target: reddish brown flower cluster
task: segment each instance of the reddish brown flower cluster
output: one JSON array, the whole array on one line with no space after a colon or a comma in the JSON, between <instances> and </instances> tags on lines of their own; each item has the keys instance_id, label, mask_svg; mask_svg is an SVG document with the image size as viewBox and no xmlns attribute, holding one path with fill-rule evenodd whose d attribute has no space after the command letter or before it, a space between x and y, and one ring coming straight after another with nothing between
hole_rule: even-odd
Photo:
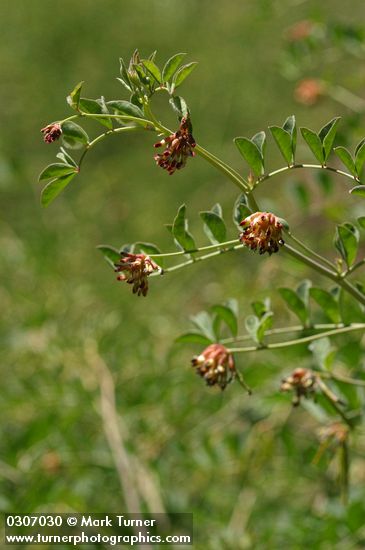
<instances>
[{"instance_id":1,"label":"reddish brown flower cluster","mask_svg":"<svg viewBox=\"0 0 365 550\"><path fill-rule=\"evenodd\" d=\"M295 89L294 94L295 100L300 103L309 106L313 105L318 102L318 101L324 92L324 88L322 82L318 80L314 79L304 79L299 82Z\"/></svg>"},{"instance_id":2,"label":"reddish brown flower cluster","mask_svg":"<svg viewBox=\"0 0 365 550\"><path fill-rule=\"evenodd\" d=\"M61 136L62 132L61 125L57 123L53 123L48 125L42 129L40 130L43 134L43 138L45 143L52 143L57 140Z\"/></svg>"},{"instance_id":3,"label":"reddish brown flower cluster","mask_svg":"<svg viewBox=\"0 0 365 550\"><path fill-rule=\"evenodd\" d=\"M191 121L186 117L182 117L179 129L174 133L154 145L155 148L165 146L164 152L160 154L156 154L154 158L157 164L162 168L167 170L170 175L182 168L186 165L187 158L195 156L194 148L196 143L191 132Z\"/></svg>"},{"instance_id":4,"label":"reddish brown flower cluster","mask_svg":"<svg viewBox=\"0 0 365 550\"><path fill-rule=\"evenodd\" d=\"M243 229L243 233L239 236L241 243L255 251L258 249L260 254L267 252L271 255L272 253L277 252L284 243L282 236L283 225L274 214L266 212L257 212L245 218L240 224Z\"/></svg>"},{"instance_id":5,"label":"reddish brown flower cluster","mask_svg":"<svg viewBox=\"0 0 365 550\"><path fill-rule=\"evenodd\" d=\"M222 344L211 344L200 355L193 357L191 362L193 367L197 368L197 374L204 378L208 386L218 385L223 390L229 382L233 379L236 374L235 364L233 356Z\"/></svg>"},{"instance_id":6,"label":"reddish brown flower cluster","mask_svg":"<svg viewBox=\"0 0 365 550\"><path fill-rule=\"evenodd\" d=\"M150 274L160 269L158 265L147 256L143 254L122 253L120 262L115 265L115 271L119 273L118 280L126 282L133 285L133 293L137 293L138 296L146 296L148 291L148 281L147 279Z\"/></svg>"},{"instance_id":7,"label":"reddish brown flower cluster","mask_svg":"<svg viewBox=\"0 0 365 550\"><path fill-rule=\"evenodd\" d=\"M291 375L283 379L280 387L281 391L294 391L295 393L292 401L294 406L299 406L301 397L307 398L314 394L316 389L317 379L316 375L311 370L303 368L296 368Z\"/></svg>"}]
</instances>

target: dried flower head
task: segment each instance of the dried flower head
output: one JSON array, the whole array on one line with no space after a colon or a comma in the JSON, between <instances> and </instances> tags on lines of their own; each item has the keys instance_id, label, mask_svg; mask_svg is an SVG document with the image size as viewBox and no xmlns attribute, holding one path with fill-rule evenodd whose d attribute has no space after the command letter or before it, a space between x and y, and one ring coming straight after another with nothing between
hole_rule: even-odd
<instances>
[{"instance_id":1,"label":"dried flower head","mask_svg":"<svg viewBox=\"0 0 365 550\"><path fill-rule=\"evenodd\" d=\"M300 403L301 396L307 398L311 396L315 393L317 381L317 377L311 370L303 368L298 368L293 371L291 375L283 379L280 387L281 391L294 391L295 394L293 398L293 405L297 407Z\"/></svg>"},{"instance_id":2,"label":"dried flower head","mask_svg":"<svg viewBox=\"0 0 365 550\"><path fill-rule=\"evenodd\" d=\"M272 253L277 252L284 243L282 236L283 225L274 214L266 212L257 212L245 218L240 224L242 227L243 231L239 238L242 243L253 250L258 249L260 254L267 252L271 255Z\"/></svg>"},{"instance_id":3,"label":"dried flower head","mask_svg":"<svg viewBox=\"0 0 365 550\"><path fill-rule=\"evenodd\" d=\"M193 357L191 362L193 367L197 368L197 374L204 378L208 386L218 385L223 390L230 381L235 377L236 373L235 364L233 356L222 344L210 344L200 355Z\"/></svg>"},{"instance_id":4,"label":"dried flower head","mask_svg":"<svg viewBox=\"0 0 365 550\"><path fill-rule=\"evenodd\" d=\"M299 82L295 89L294 94L295 100L300 103L309 106L313 105L318 102L318 101L324 92L324 88L322 82L318 80L314 79L304 79Z\"/></svg>"},{"instance_id":5,"label":"dried flower head","mask_svg":"<svg viewBox=\"0 0 365 550\"><path fill-rule=\"evenodd\" d=\"M155 149L164 145L165 149L164 152L160 154L156 154L154 158L157 164L164 169L166 169L171 176L176 170L183 168L186 164L187 158L195 156L194 148L196 143L192 134L192 129L190 119L186 117L182 117L179 129L173 134L170 135L154 145Z\"/></svg>"},{"instance_id":6,"label":"dried flower head","mask_svg":"<svg viewBox=\"0 0 365 550\"><path fill-rule=\"evenodd\" d=\"M52 123L40 130L43 134L43 138L45 143L52 143L57 140L61 136L62 132L61 125L58 123Z\"/></svg>"},{"instance_id":7,"label":"dried flower head","mask_svg":"<svg viewBox=\"0 0 365 550\"><path fill-rule=\"evenodd\" d=\"M133 285L133 293L137 293L138 296L142 295L146 297L148 290L148 276L155 271L160 270L159 266L144 254L134 254L123 252L119 263L115 264L115 271L119 273L118 280L126 282Z\"/></svg>"}]
</instances>

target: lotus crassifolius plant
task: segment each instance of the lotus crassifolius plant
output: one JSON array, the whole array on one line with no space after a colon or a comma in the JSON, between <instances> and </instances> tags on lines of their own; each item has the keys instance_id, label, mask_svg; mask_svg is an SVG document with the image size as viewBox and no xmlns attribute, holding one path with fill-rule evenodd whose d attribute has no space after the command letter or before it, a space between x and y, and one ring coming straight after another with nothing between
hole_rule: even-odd
<instances>
[{"instance_id":1,"label":"lotus crassifolius plant","mask_svg":"<svg viewBox=\"0 0 365 550\"><path fill-rule=\"evenodd\" d=\"M365 216L339 223L334 228L333 242L336 259L331 261L297 237L295 227L290 227L279 211L265 211L257 201L256 190L267 181L292 171L334 173L350 184L344 195L352 194L360 205L365 195L365 186L362 179L365 160L365 137L352 151L335 143L340 117L333 118L316 131L304 126L298 130L295 115L288 116L282 125L270 125L271 142L283 158L283 166L268 170L267 137L266 131L259 131L252 137L239 136L233 140L242 162L233 167L203 147L196 138L199 134L187 101L177 92L196 67L196 62L185 63L185 53L177 53L160 66L155 52L144 58L136 49L128 63L121 59L118 80L125 94L117 99L84 97L84 81L77 84L66 99L72 112L69 116L46 123L41 131L45 142L56 148L56 161L42 170L39 179L45 185L41 194L41 205L46 207L77 178L82 178L82 166L91 150L111 135L149 132L156 135L155 145L150 152L151 170L162 168L161 177L173 176L188 165L193 170L196 156L206 161L236 187L239 194L232 207L233 223L226 222L219 202L199 214L208 241L199 245L189 230L186 205L182 204L172 219L169 229L175 250L163 252L153 243L137 241L131 245L99 245L99 249L119 280L128 284L138 299L145 299L150 286L153 293L153 279L169 273L176 273L187 266L204 261L223 261L226 253L257 254L257 261L271 261L269 256L287 255L321 275L328 285L324 288L316 287L307 279L296 288L279 288L278 292L299 323L293 326L274 326L275 316L268 299L253 301L253 313L245 315L243 333L239 329L238 303L232 298L192 318L193 328L179 337L176 342L198 346L190 361L196 372L212 390L226 391L230 382L238 381L248 394L253 393L244 380L245 368L239 359L246 353L274 353L282 348L307 345L311 359L298 357L298 364L289 372L283 372L277 384L277 393L291 394L294 407L312 403L323 410L322 439L334 441L333 447L349 454L349 436L361 422L360 402L344 389L365 387L365 377L345 373L333 364L333 349L329 342L341 341L341 335L351 333L360 347L365 327L365 290L361 283L353 278L365 265L365 258L361 256L361 230L365 228ZM168 105L176 116L176 125L171 130L154 114L153 103L156 93L165 94ZM312 163L304 163L297 158L297 143L300 135L301 145L314 158ZM307 24L288 34L292 43L313 31ZM82 124L88 118L95 123L95 134L90 138ZM320 311L326 322L317 323L314 311ZM347 472L343 472L343 479L348 479Z\"/></svg>"}]
</instances>

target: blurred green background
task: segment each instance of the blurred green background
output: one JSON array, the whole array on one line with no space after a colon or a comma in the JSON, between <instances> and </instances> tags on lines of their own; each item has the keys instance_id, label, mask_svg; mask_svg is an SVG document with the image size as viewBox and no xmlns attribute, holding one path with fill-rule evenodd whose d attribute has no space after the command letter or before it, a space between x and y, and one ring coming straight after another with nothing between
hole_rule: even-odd
<instances>
[{"instance_id":1,"label":"blurred green background","mask_svg":"<svg viewBox=\"0 0 365 550\"><path fill-rule=\"evenodd\" d=\"M185 169L171 177L154 165L154 135L115 136L90 152L79 178L47 209L41 209L37 177L43 166L54 161L57 145L43 145L39 128L71 112L64 99L78 81L85 80L86 97L126 98L125 91L117 81L120 55L127 59L137 46L144 56L157 49L159 63L181 50L200 65L180 89L192 110L195 140L246 174L247 169L232 143L234 135L249 136L296 113L299 124L317 129L333 116L343 114L351 146L364 134L363 116L327 97L310 107L293 101L294 80L288 80L286 31L299 20L311 18L325 26L330 20L356 26L365 15L363 0L341 1L204 0L64 1L36 0L21 2L1 0L1 111L0 164L1 356L3 386L0 399L2 426L0 470L1 480L0 508L4 512L126 512L130 496L120 477L131 481L143 510L194 513L195 549L304 548L333 549L365 548L364 436L359 429L352 463L350 503L345 508L339 497L336 460L329 456L317 466L311 463L318 447L317 421L303 408L292 411L289 396L277 395L280 379L298 365L313 361L306 348L238 357L237 363L255 392L249 399L236 383L221 393L208 388L193 373L188 361L200 348L172 344L175 338L189 327L189 316L231 297L239 300L242 320L249 312L252 299L270 295L278 314L277 325L293 322L274 290L279 286L295 286L305 277L324 283L279 254L271 258L240 252L153 280L147 299L134 297L127 286L118 282L95 247L103 242L116 246L135 241L150 241L167 251L174 248L164 224L171 222L180 203L186 202L191 228L200 244L207 244L197 214L220 201L233 239L237 232L230 220L236 189L200 157L190 161ZM273 179L259 191L260 204L287 218L300 237L334 258L332 247L334 223L361 213L360 201L347 200L347 184L336 178L326 183L334 189L326 194L313 173ZM363 57L341 51L338 58L314 47L314 64L306 69L311 77L324 78L364 95ZM342 338L341 364L364 366L357 338ZM158 98L155 111L171 126L175 123L168 105ZM100 399L101 390L113 393L109 372L115 387L116 408L111 410ZM283 165L271 141L269 156L271 168ZM310 154L303 148L299 152L306 161Z\"/></svg>"}]
</instances>

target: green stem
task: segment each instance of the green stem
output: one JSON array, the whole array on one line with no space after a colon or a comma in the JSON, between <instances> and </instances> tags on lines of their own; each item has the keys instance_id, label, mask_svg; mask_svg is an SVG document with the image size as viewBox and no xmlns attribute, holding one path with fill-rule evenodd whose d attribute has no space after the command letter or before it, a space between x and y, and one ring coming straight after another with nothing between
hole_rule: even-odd
<instances>
[{"instance_id":1,"label":"green stem","mask_svg":"<svg viewBox=\"0 0 365 550\"><path fill-rule=\"evenodd\" d=\"M183 255L196 253L208 250L223 249L234 244L238 244L238 238L233 240L224 242L193 249L189 250L185 250L176 252L156 254L149 254L149 258L158 258L171 257Z\"/></svg>"},{"instance_id":2,"label":"green stem","mask_svg":"<svg viewBox=\"0 0 365 550\"><path fill-rule=\"evenodd\" d=\"M365 380L351 378L336 373L319 371L318 374L322 377L347 384L365 387Z\"/></svg>"},{"instance_id":3,"label":"green stem","mask_svg":"<svg viewBox=\"0 0 365 550\"><path fill-rule=\"evenodd\" d=\"M247 183L238 173L222 161L210 153L201 146L197 144L194 149L197 154L206 160L216 168L223 173L239 188L241 192L247 194L248 190Z\"/></svg>"},{"instance_id":4,"label":"green stem","mask_svg":"<svg viewBox=\"0 0 365 550\"><path fill-rule=\"evenodd\" d=\"M328 268L334 269L337 267L331 262L317 253L297 238L289 231L286 232L293 241L304 250L318 260L327 265Z\"/></svg>"},{"instance_id":5,"label":"green stem","mask_svg":"<svg viewBox=\"0 0 365 550\"><path fill-rule=\"evenodd\" d=\"M343 411L340 406L341 402L343 404L333 392L327 386L321 379L320 376L317 376L317 383L321 391L322 395L326 398L329 403L351 429L353 428L353 423L346 415Z\"/></svg>"},{"instance_id":6,"label":"green stem","mask_svg":"<svg viewBox=\"0 0 365 550\"><path fill-rule=\"evenodd\" d=\"M239 383L245 389L248 394L248 395L252 395L252 391L245 381L241 373L236 369L235 373Z\"/></svg>"},{"instance_id":7,"label":"green stem","mask_svg":"<svg viewBox=\"0 0 365 550\"><path fill-rule=\"evenodd\" d=\"M162 131L170 133L168 129L163 126L162 126L153 113L150 107L148 99L147 99L143 101L143 106L145 114L148 116L153 123L156 129L162 130Z\"/></svg>"},{"instance_id":8,"label":"green stem","mask_svg":"<svg viewBox=\"0 0 365 550\"><path fill-rule=\"evenodd\" d=\"M236 250L243 248L244 245L240 244L230 248L224 249L220 249L211 253L195 258L191 259L171 267L162 270L161 274L163 275L170 272L175 271L182 268L210 258L218 255L224 253ZM151 273L151 277L159 275L159 273Z\"/></svg>"},{"instance_id":9,"label":"green stem","mask_svg":"<svg viewBox=\"0 0 365 550\"><path fill-rule=\"evenodd\" d=\"M358 301L365 306L365 295L361 293L358 289L346 280L339 274L321 265L314 260L304 255L300 252L289 245L285 243L283 249L289 254L328 278L334 281L345 290L350 294Z\"/></svg>"},{"instance_id":10,"label":"green stem","mask_svg":"<svg viewBox=\"0 0 365 550\"><path fill-rule=\"evenodd\" d=\"M365 265L365 259L362 259L362 260L358 262L348 269L343 275L343 277L347 277L346 276L351 274L352 273L357 269Z\"/></svg>"},{"instance_id":11,"label":"green stem","mask_svg":"<svg viewBox=\"0 0 365 550\"><path fill-rule=\"evenodd\" d=\"M301 325L289 327L282 327L274 329L268 330L265 332L265 336L270 336L280 334L287 334L295 332L301 332L306 329ZM345 326L343 323L337 324L331 323L326 324L316 324L310 327L310 330L327 330L341 328ZM246 334L247 335L240 335L236 337L227 338L220 341L220 343L224 344L235 343L241 341L250 340L252 339L250 335Z\"/></svg>"},{"instance_id":12,"label":"green stem","mask_svg":"<svg viewBox=\"0 0 365 550\"><path fill-rule=\"evenodd\" d=\"M306 343L326 337L329 337L341 334L365 329L365 323L354 323L354 324L347 326L323 332L305 337L283 342L278 342L270 344L264 345L244 347L233 348L229 348L228 351L235 353L241 353L257 351L270 350L280 349Z\"/></svg>"},{"instance_id":13,"label":"green stem","mask_svg":"<svg viewBox=\"0 0 365 550\"><path fill-rule=\"evenodd\" d=\"M348 173L326 165L307 164L301 163L302 164L297 164L286 166L259 177L255 184L255 188L259 184L268 179L274 176L284 172L296 169L308 168L309 169L321 169L331 171L351 179L357 183L361 182L358 178Z\"/></svg>"},{"instance_id":14,"label":"green stem","mask_svg":"<svg viewBox=\"0 0 365 550\"><path fill-rule=\"evenodd\" d=\"M252 189L246 196L247 196L248 205L251 210L253 213L261 211L260 210L260 208L253 194L253 193Z\"/></svg>"},{"instance_id":15,"label":"green stem","mask_svg":"<svg viewBox=\"0 0 365 550\"><path fill-rule=\"evenodd\" d=\"M65 119L59 121L55 121L62 126L63 123L74 120L80 117L82 115L78 114L76 114L65 118Z\"/></svg>"},{"instance_id":16,"label":"green stem","mask_svg":"<svg viewBox=\"0 0 365 550\"><path fill-rule=\"evenodd\" d=\"M288 245L286 243L283 248L291 255L303 263L307 265L334 281L357 299L361 303L365 306L365 296L354 286L333 270L327 268ZM252 190L249 190L247 182L232 168L197 144L196 146L196 152L235 183L240 190L246 194L252 211L259 211L259 207L253 195ZM67 118L60 122L61 123L81 117L92 118L103 118L118 119L128 122L143 123L154 130L169 134L170 130L157 121L147 103L145 110L154 121L127 115L93 114L80 112ZM359 181L357 178L345 172L326 166L307 164L296 164L294 165L285 167L265 175L257 180L256 185L261 182L275 175L291 169L306 168L326 169L345 176L355 181ZM191 264L197 261L201 261L221 253L222 249L212 253L174 266L165 270L165 273L176 270ZM87 147L80 159L80 165L89 149L108 135L120 131L132 130L136 129L128 127L106 132L91 142ZM304 245L306 251L317 257L320 261L329 265L328 261L319 256ZM234 250L238 248L242 248L242 244L229 249ZM299 245L303 247L303 243Z\"/></svg>"},{"instance_id":17,"label":"green stem","mask_svg":"<svg viewBox=\"0 0 365 550\"><path fill-rule=\"evenodd\" d=\"M232 168L223 161L205 149L201 145L196 144L194 151L200 156L206 160L216 168L227 176L243 193L247 193L248 189L247 182ZM149 103L145 103L144 106L145 111L151 119L158 130L167 135L174 133L170 129L161 124L156 118L151 109Z\"/></svg>"}]
</instances>

